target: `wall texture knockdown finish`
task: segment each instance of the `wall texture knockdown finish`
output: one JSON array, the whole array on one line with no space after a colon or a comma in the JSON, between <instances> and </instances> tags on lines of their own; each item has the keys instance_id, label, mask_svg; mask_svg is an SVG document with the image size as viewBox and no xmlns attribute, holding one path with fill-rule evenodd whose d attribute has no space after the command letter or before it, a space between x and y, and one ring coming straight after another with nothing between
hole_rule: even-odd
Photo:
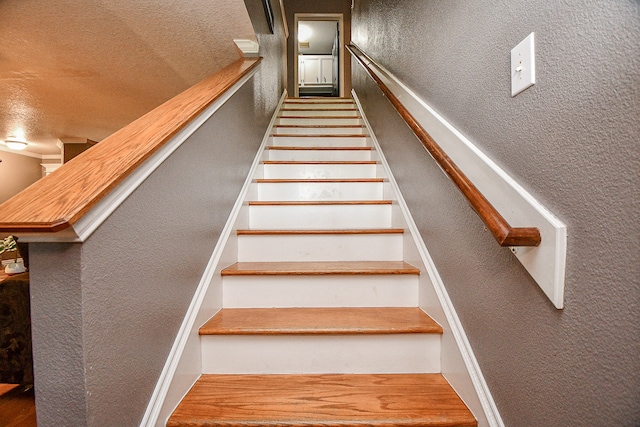
<instances>
[{"instance_id":1,"label":"wall texture knockdown finish","mask_svg":"<svg viewBox=\"0 0 640 427\"><path fill-rule=\"evenodd\" d=\"M524 427L555 426L640 426L640 142L640 3L634 0L506 1L445 2L418 0L355 0L352 41L412 89L567 224L569 236L564 310L556 310L507 248L500 248L452 183L443 174L367 76L354 64L354 85L458 313L506 426ZM536 39L536 84L513 99L510 95L510 50L532 31Z\"/></svg>"}]
</instances>

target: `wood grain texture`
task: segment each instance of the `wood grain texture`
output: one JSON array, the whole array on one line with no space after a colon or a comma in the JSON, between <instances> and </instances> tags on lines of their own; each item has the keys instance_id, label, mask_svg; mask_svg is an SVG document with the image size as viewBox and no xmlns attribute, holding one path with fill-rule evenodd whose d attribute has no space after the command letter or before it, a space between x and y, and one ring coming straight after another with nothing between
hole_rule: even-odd
<instances>
[{"instance_id":1,"label":"wood grain texture","mask_svg":"<svg viewBox=\"0 0 640 427\"><path fill-rule=\"evenodd\" d=\"M402 261L355 261L353 262L241 262L235 263L225 268L221 272L221 276L268 275L376 275L380 274L391 275L409 274L414 275L420 275L420 269Z\"/></svg>"},{"instance_id":2,"label":"wood grain texture","mask_svg":"<svg viewBox=\"0 0 640 427\"><path fill-rule=\"evenodd\" d=\"M322 124L292 125L294 124L288 125L278 124L273 127L280 128L363 128L363 125L340 125L326 124Z\"/></svg>"},{"instance_id":3,"label":"wood grain texture","mask_svg":"<svg viewBox=\"0 0 640 427\"><path fill-rule=\"evenodd\" d=\"M432 156L469 201L472 207L481 218L496 240L502 246L538 246L542 240L539 229L535 227L512 227L493 206L440 147L393 93L367 64L374 62L354 45L346 47L367 73L378 85L381 90Z\"/></svg>"},{"instance_id":4,"label":"wood grain texture","mask_svg":"<svg viewBox=\"0 0 640 427\"><path fill-rule=\"evenodd\" d=\"M442 334L442 327L419 308L415 307L379 307L367 308L342 307L338 308L223 308L200 328L199 335L269 335L294 334L298 335L323 334L340 335L363 334L397 334L430 333Z\"/></svg>"},{"instance_id":5,"label":"wood grain texture","mask_svg":"<svg viewBox=\"0 0 640 427\"><path fill-rule=\"evenodd\" d=\"M14 384L0 384L0 426L5 427L37 427L34 390L32 388L25 390L22 386Z\"/></svg>"},{"instance_id":6,"label":"wood grain texture","mask_svg":"<svg viewBox=\"0 0 640 427\"><path fill-rule=\"evenodd\" d=\"M308 97L302 98L290 97L286 99L285 103L301 103L299 104L312 103L310 104L317 103L324 104L328 102L333 104L350 103L354 102L353 98L347 97L333 97L329 98L325 97Z\"/></svg>"},{"instance_id":7,"label":"wood grain texture","mask_svg":"<svg viewBox=\"0 0 640 427\"><path fill-rule=\"evenodd\" d=\"M171 99L110 136L64 165L50 175L38 181L0 206L0 232L54 232L67 228L76 222L107 194L192 120L259 64L261 58L242 58Z\"/></svg>"},{"instance_id":8,"label":"wood grain texture","mask_svg":"<svg viewBox=\"0 0 640 427\"><path fill-rule=\"evenodd\" d=\"M357 109L355 108L308 108L298 107L294 108L290 107L285 107L280 109L280 111L357 111Z\"/></svg>"},{"instance_id":9,"label":"wood grain texture","mask_svg":"<svg viewBox=\"0 0 640 427\"><path fill-rule=\"evenodd\" d=\"M429 427L473 427L478 425L472 414L441 374L392 374L358 375L333 374L329 375L202 375L168 421L167 427L184 427L225 426L229 427L288 426L330 426L334 427L363 426L390 427L394 426Z\"/></svg>"}]
</instances>

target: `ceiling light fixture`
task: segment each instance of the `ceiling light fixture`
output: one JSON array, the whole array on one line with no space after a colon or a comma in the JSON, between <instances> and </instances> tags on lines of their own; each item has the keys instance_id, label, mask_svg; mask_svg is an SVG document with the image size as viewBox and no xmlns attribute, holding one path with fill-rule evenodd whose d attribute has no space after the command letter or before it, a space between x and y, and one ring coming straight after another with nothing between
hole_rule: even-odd
<instances>
[{"instance_id":1,"label":"ceiling light fixture","mask_svg":"<svg viewBox=\"0 0 640 427\"><path fill-rule=\"evenodd\" d=\"M304 42L309 41L310 38L313 32L311 28L308 26L303 24L299 24L298 27L298 41L300 42Z\"/></svg>"},{"instance_id":2,"label":"ceiling light fixture","mask_svg":"<svg viewBox=\"0 0 640 427\"><path fill-rule=\"evenodd\" d=\"M23 150L28 146L27 142L13 138L9 138L5 140L5 142L6 146L11 149L16 150Z\"/></svg>"}]
</instances>

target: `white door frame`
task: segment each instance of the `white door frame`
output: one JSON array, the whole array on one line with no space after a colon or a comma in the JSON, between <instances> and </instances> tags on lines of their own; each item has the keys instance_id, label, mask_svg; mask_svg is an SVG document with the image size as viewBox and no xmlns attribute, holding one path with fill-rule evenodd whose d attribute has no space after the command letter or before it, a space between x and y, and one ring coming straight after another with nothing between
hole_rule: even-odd
<instances>
[{"instance_id":1,"label":"white door frame","mask_svg":"<svg viewBox=\"0 0 640 427\"><path fill-rule=\"evenodd\" d=\"M299 91L298 58L299 54L298 29L298 21L338 21L340 30L339 39L339 97L345 97L344 88L345 75L344 66L345 57L344 42L344 15L340 13L294 13L294 56L293 60L294 72L294 79L295 83L294 88L294 96L299 97Z\"/></svg>"}]
</instances>

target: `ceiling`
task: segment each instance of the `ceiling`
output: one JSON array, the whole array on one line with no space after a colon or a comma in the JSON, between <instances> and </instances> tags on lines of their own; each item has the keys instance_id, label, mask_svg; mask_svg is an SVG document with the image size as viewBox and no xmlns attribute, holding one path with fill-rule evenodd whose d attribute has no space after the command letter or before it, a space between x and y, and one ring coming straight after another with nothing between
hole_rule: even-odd
<instances>
[{"instance_id":1,"label":"ceiling","mask_svg":"<svg viewBox=\"0 0 640 427\"><path fill-rule=\"evenodd\" d=\"M0 141L12 136L24 137L28 143L27 152L38 155L60 154L57 141L64 138L99 141L209 75L239 58L241 54L233 42L235 38L257 40L243 0L0 0L0 132ZM8 150L1 141L0 149Z\"/></svg>"},{"instance_id":2,"label":"ceiling","mask_svg":"<svg viewBox=\"0 0 640 427\"><path fill-rule=\"evenodd\" d=\"M306 21L300 20L298 23L300 34L300 26L303 25L308 27L311 31L309 39L309 48L299 45L299 54L331 54L334 40L337 30L337 21L329 21L325 20L321 21Z\"/></svg>"}]
</instances>

